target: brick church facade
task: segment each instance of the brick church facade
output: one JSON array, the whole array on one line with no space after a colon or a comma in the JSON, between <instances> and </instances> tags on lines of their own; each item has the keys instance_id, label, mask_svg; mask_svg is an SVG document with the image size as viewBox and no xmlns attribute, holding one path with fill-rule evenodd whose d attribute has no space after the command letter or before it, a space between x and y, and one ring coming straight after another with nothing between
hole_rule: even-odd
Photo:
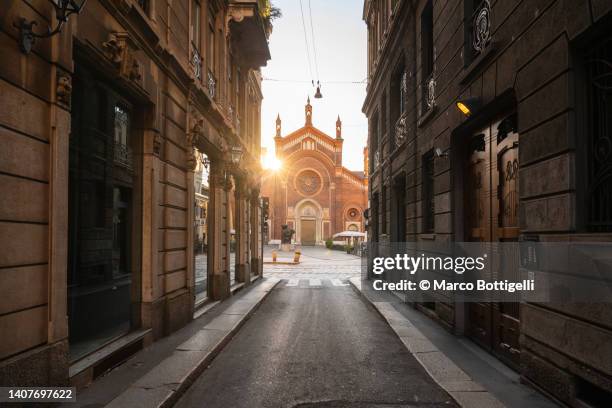
<instances>
[{"instance_id":1,"label":"brick church facade","mask_svg":"<svg viewBox=\"0 0 612 408\"><path fill-rule=\"evenodd\" d=\"M342 164L343 145L342 124L339 117L336 123L336 137L333 138L313 126L312 107L309 98L305 108L305 123L303 127L283 137L281 133L281 120L278 116L276 122L275 149L276 156L282 163L281 169L267 171L262 180L262 196L269 201L269 207L267 225L267 241L280 240L282 224L286 224L296 231L294 238L297 244L306 245L321 245L335 234L345 230L364 231L364 211L367 207L367 173L348 170Z\"/></svg>"}]
</instances>

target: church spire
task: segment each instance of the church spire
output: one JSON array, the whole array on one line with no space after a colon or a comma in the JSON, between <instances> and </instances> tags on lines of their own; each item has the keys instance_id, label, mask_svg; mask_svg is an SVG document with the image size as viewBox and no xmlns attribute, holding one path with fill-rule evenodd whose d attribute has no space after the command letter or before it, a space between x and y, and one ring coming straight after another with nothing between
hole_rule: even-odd
<instances>
[{"instance_id":1,"label":"church spire","mask_svg":"<svg viewBox=\"0 0 612 408\"><path fill-rule=\"evenodd\" d=\"M278 112L276 120L276 136L274 137L281 137L281 122L280 115Z\"/></svg>"},{"instance_id":2,"label":"church spire","mask_svg":"<svg viewBox=\"0 0 612 408\"><path fill-rule=\"evenodd\" d=\"M312 106L310 103L310 99L308 95L307 102L307 103L305 107L305 125L308 126L312 126Z\"/></svg>"},{"instance_id":3,"label":"church spire","mask_svg":"<svg viewBox=\"0 0 612 408\"><path fill-rule=\"evenodd\" d=\"M342 123L340 119L339 114L336 123L336 138L338 139L342 139Z\"/></svg>"}]
</instances>

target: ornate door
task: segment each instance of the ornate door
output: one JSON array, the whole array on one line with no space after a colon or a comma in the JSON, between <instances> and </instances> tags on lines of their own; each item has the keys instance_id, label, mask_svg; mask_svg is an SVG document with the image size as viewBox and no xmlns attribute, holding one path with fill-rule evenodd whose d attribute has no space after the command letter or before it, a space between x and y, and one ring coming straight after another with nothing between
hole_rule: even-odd
<instances>
[{"instance_id":1,"label":"ornate door","mask_svg":"<svg viewBox=\"0 0 612 408\"><path fill-rule=\"evenodd\" d=\"M465 174L465 228L467 241L484 242L513 242L518 240L519 233L518 214L518 135L516 131L516 117L511 115L474 134L470 141ZM519 322L520 314L519 303L507 297L506 302L476 302L468 304L468 336L511 366L518 366L520 358L519 337ZM505 279L517 280L518 267L513 262L519 258L505 249L503 261L494 261L489 279L501 280Z\"/></svg>"},{"instance_id":2,"label":"ornate door","mask_svg":"<svg viewBox=\"0 0 612 408\"><path fill-rule=\"evenodd\" d=\"M493 231L494 239L498 242L517 242L519 235L518 210L519 205L518 194L519 171L518 142L518 136L511 122L512 118L507 118L497 126L497 170L494 181L497 185L497 199L493 201L496 218L496 227ZM495 329L493 333L493 347L496 354L509 364L517 367L520 363L519 330L520 305L517 295L507 294L505 301L493 304L493 325ZM520 280L518 274L518 262L519 256L517 247L504 248L504 257L496 269L496 279L516 281Z\"/></svg>"},{"instance_id":3,"label":"ornate door","mask_svg":"<svg viewBox=\"0 0 612 408\"><path fill-rule=\"evenodd\" d=\"M491 241L491 218L490 214L491 208L491 185L490 132L488 128L473 135L470 141L466 169L465 186L466 241L479 242L486 242ZM492 318L490 304L479 302L468 303L468 320L467 335L487 350L491 350L491 328Z\"/></svg>"},{"instance_id":4,"label":"ornate door","mask_svg":"<svg viewBox=\"0 0 612 408\"><path fill-rule=\"evenodd\" d=\"M316 221L313 219L301 219L301 245L316 245Z\"/></svg>"}]
</instances>

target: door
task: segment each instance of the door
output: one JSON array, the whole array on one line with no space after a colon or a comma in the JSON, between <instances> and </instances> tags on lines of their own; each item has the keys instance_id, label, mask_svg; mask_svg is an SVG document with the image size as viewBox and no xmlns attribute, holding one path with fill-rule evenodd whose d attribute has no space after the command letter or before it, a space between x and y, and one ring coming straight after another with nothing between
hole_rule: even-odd
<instances>
[{"instance_id":1,"label":"door","mask_svg":"<svg viewBox=\"0 0 612 408\"><path fill-rule=\"evenodd\" d=\"M313 219L301 219L301 245L316 245L316 221Z\"/></svg>"},{"instance_id":2,"label":"door","mask_svg":"<svg viewBox=\"0 0 612 408\"><path fill-rule=\"evenodd\" d=\"M470 139L465 171L465 227L466 241L479 242L517 242L519 236L518 213L518 133L516 133L516 115L511 115L475 133ZM508 364L516 368L520 362L519 329L520 309L518 303L507 297L506 302L474 302L468 304L468 322L467 333L470 338ZM494 263L489 279L501 280L505 279L518 280L518 267L509 260L518 260L518 256L507 252L503 262Z\"/></svg>"},{"instance_id":3,"label":"door","mask_svg":"<svg viewBox=\"0 0 612 408\"><path fill-rule=\"evenodd\" d=\"M74 361L100 347L120 335L127 333L131 326L131 305L133 300L132 273L137 267L138 258L133 251L135 224L134 180L138 171L134 165L134 144L132 138L132 106L105 84L100 77L80 64L76 64L74 94L70 140L69 173L69 249L68 272L68 304L70 359Z\"/></svg>"}]
</instances>

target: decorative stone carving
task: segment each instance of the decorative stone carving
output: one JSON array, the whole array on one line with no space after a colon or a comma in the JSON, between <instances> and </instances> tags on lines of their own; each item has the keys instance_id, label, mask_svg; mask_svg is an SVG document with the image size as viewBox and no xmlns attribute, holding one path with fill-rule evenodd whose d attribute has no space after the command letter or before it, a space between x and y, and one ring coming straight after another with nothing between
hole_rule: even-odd
<instances>
[{"instance_id":1,"label":"decorative stone carving","mask_svg":"<svg viewBox=\"0 0 612 408\"><path fill-rule=\"evenodd\" d=\"M139 81L142 77L140 64L134 56L134 51L138 49L135 44L126 32L117 32L109 34L107 41L102 43L102 47L105 51L106 55L119 71L120 75L132 81Z\"/></svg>"},{"instance_id":2,"label":"decorative stone carving","mask_svg":"<svg viewBox=\"0 0 612 408\"><path fill-rule=\"evenodd\" d=\"M224 187L226 191L228 191L232 190L235 186L234 180L232 176L228 175L227 175L225 179L225 185Z\"/></svg>"},{"instance_id":3,"label":"decorative stone carving","mask_svg":"<svg viewBox=\"0 0 612 408\"><path fill-rule=\"evenodd\" d=\"M56 91L57 101L67 106L70 106L70 102L72 90L71 77L67 74L63 72L59 72L57 76L57 82Z\"/></svg>"}]
</instances>

